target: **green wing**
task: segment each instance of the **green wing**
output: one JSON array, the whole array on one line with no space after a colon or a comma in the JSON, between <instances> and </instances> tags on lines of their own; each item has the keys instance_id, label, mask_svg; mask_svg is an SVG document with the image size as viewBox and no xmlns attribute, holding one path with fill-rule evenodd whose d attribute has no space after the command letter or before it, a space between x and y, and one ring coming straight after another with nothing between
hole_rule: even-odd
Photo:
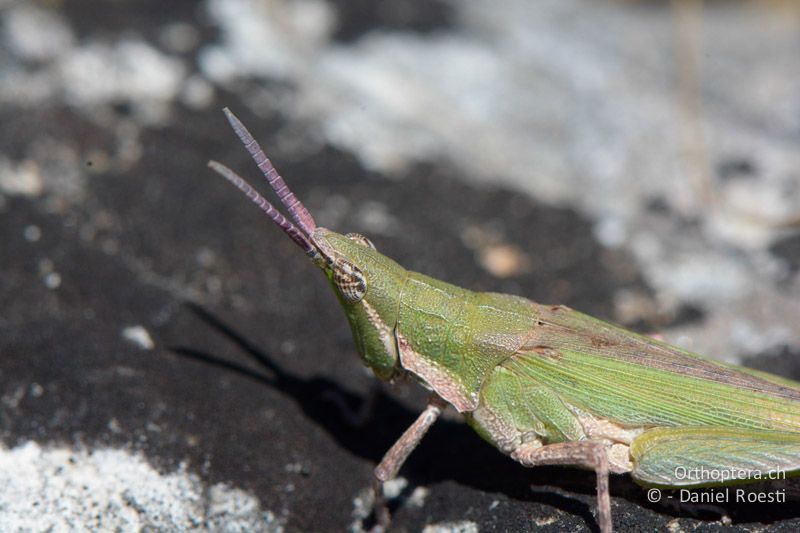
<instances>
[{"instance_id":1,"label":"green wing","mask_svg":"<svg viewBox=\"0 0 800 533\"><path fill-rule=\"evenodd\" d=\"M720 428L660 428L647 431L632 442L630 450L634 468L631 474L638 482L648 485L678 487L684 486L693 487L749 481L780 479L800 473L800 433Z\"/></svg>"},{"instance_id":2,"label":"green wing","mask_svg":"<svg viewBox=\"0 0 800 533\"><path fill-rule=\"evenodd\" d=\"M800 383L713 361L659 341L633 333L561 306L549 307L536 305L539 321L524 346L503 366L520 377L530 379L551 389L566 404L575 406L597 417L631 427L658 427L693 426L800 432Z\"/></svg>"}]
</instances>

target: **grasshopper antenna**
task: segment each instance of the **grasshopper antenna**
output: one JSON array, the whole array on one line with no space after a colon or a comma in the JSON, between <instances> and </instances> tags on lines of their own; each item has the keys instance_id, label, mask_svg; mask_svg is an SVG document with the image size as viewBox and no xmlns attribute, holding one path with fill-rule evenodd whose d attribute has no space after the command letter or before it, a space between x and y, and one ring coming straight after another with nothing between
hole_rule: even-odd
<instances>
[{"instance_id":1,"label":"grasshopper antenna","mask_svg":"<svg viewBox=\"0 0 800 533\"><path fill-rule=\"evenodd\" d=\"M265 154L259 144L237 117L226 106L223 110L232 128L245 146L260 170L287 210L294 221L309 237L316 228L314 219L299 199L291 191Z\"/></svg>"},{"instance_id":2,"label":"grasshopper antenna","mask_svg":"<svg viewBox=\"0 0 800 533\"><path fill-rule=\"evenodd\" d=\"M317 252L315 247L310 241L307 236L288 220L267 200L262 196L240 176L224 165L215 161L209 161L208 166L213 170L222 176L243 192L257 205L294 241L309 255L313 257Z\"/></svg>"}]
</instances>

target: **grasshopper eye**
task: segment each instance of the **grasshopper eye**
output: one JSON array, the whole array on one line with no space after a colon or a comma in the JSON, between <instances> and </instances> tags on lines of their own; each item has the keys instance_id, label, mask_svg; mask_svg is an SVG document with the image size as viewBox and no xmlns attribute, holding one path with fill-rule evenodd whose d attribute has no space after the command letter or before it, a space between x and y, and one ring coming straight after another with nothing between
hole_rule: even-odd
<instances>
[{"instance_id":1,"label":"grasshopper eye","mask_svg":"<svg viewBox=\"0 0 800 533\"><path fill-rule=\"evenodd\" d=\"M358 233L347 233L346 237L362 245L375 250L376 248L372 242L366 237Z\"/></svg>"},{"instance_id":2,"label":"grasshopper eye","mask_svg":"<svg viewBox=\"0 0 800 533\"><path fill-rule=\"evenodd\" d=\"M366 293L367 287L366 279L360 269L349 261L343 258L338 258L335 262L333 269L333 280L345 301L352 304L356 303L362 299Z\"/></svg>"}]
</instances>

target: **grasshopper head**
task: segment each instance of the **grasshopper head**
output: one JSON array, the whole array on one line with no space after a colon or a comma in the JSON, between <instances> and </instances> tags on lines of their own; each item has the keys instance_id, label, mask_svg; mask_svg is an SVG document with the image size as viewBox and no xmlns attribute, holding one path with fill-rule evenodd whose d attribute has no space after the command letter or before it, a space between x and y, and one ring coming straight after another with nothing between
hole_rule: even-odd
<instances>
[{"instance_id":1,"label":"grasshopper head","mask_svg":"<svg viewBox=\"0 0 800 533\"><path fill-rule=\"evenodd\" d=\"M322 259L314 260L325 272L335 293L347 316L359 353L378 378L388 380L392 378L397 370L398 354L394 332L402 289L407 277L407 271L391 259L377 251L372 243L361 235L352 233L344 235L322 228L316 228L311 237L312 243L316 246Z\"/></svg>"},{"instance_id":2,"label":"grasshopper head","mask_svg":"<svg viewBox=\"0 0 800 533\"><path fill-rule=\"evenodd\" d=\"M247 149L289 213L292 223L235 172L215 161L209 162L209 166L236 186L264 211L312 260L326 275L347 315L360 355L380 379L391 380L398 367L398 356L394 333L398 309L398 300L408 273L399 265L378 252L368 239L358 234L342 235L317 226L312 216L287 186L255 140L240 121L226 108L225 113L231 125Z\"/></svg>"}]
</instances>

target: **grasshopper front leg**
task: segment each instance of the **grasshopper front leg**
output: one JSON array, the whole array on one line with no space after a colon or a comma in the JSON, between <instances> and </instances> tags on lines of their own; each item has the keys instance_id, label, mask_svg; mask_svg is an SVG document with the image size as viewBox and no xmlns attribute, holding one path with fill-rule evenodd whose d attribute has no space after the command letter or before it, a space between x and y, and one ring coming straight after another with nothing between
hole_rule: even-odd
<instances>
[{"instance_id":1,"label":"grasshopper front leg","mask_svg":"<svg viewBox=\"0 0 800 533\"><path fill-rule=\"evenodd\" d=\"M531 467L542 465L569 465L580 466L593 469L596 473L597 479L598 521L602 533L612 533L612 523L610 505L609 478L609 464L605 448L602 443L590 441L570 441L543 446L523 445L510 455L525 466Z\"/></svg>"},{"instance_id":2,"label":"grasshopper front leg","mask_svg":"<svg viewBox=\"0 0 800 533\"><path fill-rule=\"evenodd\" d=\"M417 419L403 434L388 451L374 471L374 481L373 485L374 497L374 514L377 523L384 527L388 526L390 519L389 513L383 495L383 483L395 477L406 460L419 443L447 405L445 401L434 393L429 399L426 409L421 413Z\"/></svg>"}]
</instances>

